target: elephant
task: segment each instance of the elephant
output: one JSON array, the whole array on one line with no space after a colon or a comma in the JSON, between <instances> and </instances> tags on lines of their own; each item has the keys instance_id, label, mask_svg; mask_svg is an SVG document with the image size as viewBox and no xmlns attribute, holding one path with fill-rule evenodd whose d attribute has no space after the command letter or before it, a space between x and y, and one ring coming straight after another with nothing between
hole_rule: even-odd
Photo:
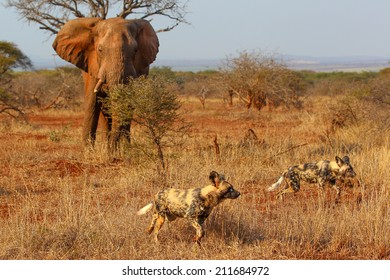
<instances>
[{"instance_id":1,"label":"elephant","mask_svg":"<svg viewBox=\"0 0 390 280\"><path fill-rule=\"evenodd\" d=\"M150 65L156 58L159 48L159 40L151 24L146 20L138 19L128 20L119 17L110 19L94 18L80 18L71 20L64 24L58 33L52 45L57 54L63 59L71 63L81 69L84 82L85 104L85 110L83 128L83 140L85 145L94 145L99 119L103 120L107 132L109 147L116 147L121 136L125 136L130 141L130 122L123 125L103 109L101 99L107 97L109 89L116 85L129 83L129 77L136 78L143 75L148 75Z\"/></svg>"}]
</instances>

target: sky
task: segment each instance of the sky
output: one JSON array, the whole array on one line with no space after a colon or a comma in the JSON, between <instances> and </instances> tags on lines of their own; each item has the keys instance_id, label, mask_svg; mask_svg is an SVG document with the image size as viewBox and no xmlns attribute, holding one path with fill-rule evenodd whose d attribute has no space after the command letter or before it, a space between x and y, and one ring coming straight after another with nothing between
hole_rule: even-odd
<instances>
[{"instance_id":1,"label":"sky","mask_svg":"<svg viewBox=\"0 0 390 280\"><path fill-rule=\"evenodd\" d=\"M157 60L177 59L190 60L224 59L241 51L255 51L260 50L285 55L321 57L369 56L390 57L390 0L242 0L238 1L228 0L188 0L186 20L191 24L182 24L169 32L159 33L160 49ZM62 60L55 56L51 46L54 37L43 31L34 23L29 24L18 15L14 10L0 5L0 40L14 42L37 66L42 62L54 64ZM157 29L165 27L160 19L154 19L151 24ZM5 4L6 0L0 0L0 4Z\"/></svg>"}]
</instances>

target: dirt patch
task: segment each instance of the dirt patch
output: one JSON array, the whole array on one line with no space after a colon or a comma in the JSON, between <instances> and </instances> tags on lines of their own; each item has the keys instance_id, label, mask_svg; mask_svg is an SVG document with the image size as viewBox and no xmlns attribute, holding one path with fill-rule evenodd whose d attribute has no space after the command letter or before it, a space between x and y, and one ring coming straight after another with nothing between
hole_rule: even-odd
<instances>
[{"instance_id":1,"label":"dirt patch","mask_svg":"<svg viewBox=\"0 0 390 280\"><path fill-rule=\"evenodd\" d=\"M85 173L86 170L93 171L92 167L83 163L75 161L61 160L54 160L49 162L45 165L47 165L50 167L46 170L48 171L52 171L56 173L59 177L63 178L66 176L76 177L81 175Z\"/></svg>"},{"instance_id":2,"label":"dirt patch","mask_svg":"<svg viewBox=\"0 0 390 280\"><path fill-rule=\"evenodd\" d=\"M6 219L10 217L14 211L14 206L10 204L5 203L1 203L0 206L0 219Z\"/></svg>"},{"instance_id":3,"label":"dirt patch","mask_svg":"<svg viewBox=\"0 0 390 280\"><path fill-rule=\"evenodd\" d=\"M81 127L82 125L82 120L83 116L82 113L76 113L73 115L63 115L59 114L55 116L51 115L40 115L30 114L28 115L28 119L31 124L44 126L49 127L63 127L69 125L72 127Z\"/></svg>"}]
</instances>

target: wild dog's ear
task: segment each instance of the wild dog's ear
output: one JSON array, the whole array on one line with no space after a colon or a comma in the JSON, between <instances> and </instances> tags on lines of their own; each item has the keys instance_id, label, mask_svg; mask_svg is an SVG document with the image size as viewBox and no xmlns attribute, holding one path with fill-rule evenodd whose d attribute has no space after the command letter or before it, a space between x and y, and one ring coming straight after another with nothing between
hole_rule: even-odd
<instances>
[{"instance_id":1,"label":"wild dog's ear","mask_svg":"<svg viewBox=\"0 0 390 280\"><path fill-rule=\"evenodd\" d=\"M342 159L343 162L349 164L350 162L350 160L348 156L344 156Z\"/></svg>"},{"instance_id":2,"label":"wild dog's ear","mask_svg":"<svg viewBox=\"0 0 390 280\"><path fill-rule=\"evenodd\" d=\"M338 165L339 166L341 167L344 163L344 162L340 157L336 156L335 158L336 162Z\"/></svg>"},{"instance_id":3,"label":"wild dog's ear","mask_svg":"<svg viewBox=\"0 0 390 280\"><path fill-rule=\"evenodd\" d=\"M214 186L218 187L220 180L220 176L216 171L212 171L209 176L209 179Z\"/></svg>"}]
</instances>

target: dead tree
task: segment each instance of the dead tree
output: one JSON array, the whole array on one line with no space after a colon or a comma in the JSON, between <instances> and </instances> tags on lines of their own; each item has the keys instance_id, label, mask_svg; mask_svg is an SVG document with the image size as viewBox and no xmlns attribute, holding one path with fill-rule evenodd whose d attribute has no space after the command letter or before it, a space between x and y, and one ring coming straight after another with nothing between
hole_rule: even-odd
<instances>
[{"instance_id":1,"label":"dead tree","mask_svg":"<svg viewBox=\"0 0 390 280\"><path fill-rule=\"evenodd\" d=\"M219 145L217 141L217 135L215 135L213 142L215 155L218 162L220 161L220 150Z\"/></svg>"},{"instance_id":2,"label":"dead tree","mask_svg":"<svg viewBox=\"0 0 390 280\"><path fill-rule=\"evenodd\" d=\"M202 87L198 95L198 99L199 99L202 105L202 108L205 109L206 96L209 91L209 90L204 87Z\"/></svg>"},{"instance_id":3,"label":"dead tree","mask_svg":"<svg viewBox=\"0 0 390 280\"><path fill-rule=\"evenodd\" d=\"M97 17L106 19L110 11L117 11L116 16L126 18L131 14L139 18L150 20L158 16L167 18L171 21L169 25L158 30L158 32L170 31L181 23L187 23L185 19L187 1L173 0L75 0L71 1L65 0L7 0L6 6L15 8L21 18L39 25L39 28L55 35L63 25L71 19L86 17Z\"/></svg>"},{"instance_id":4,"label":"dead tree","mask_svg":"<svg viewBox=\"0 0 390 280\"><path fill-rule=\"evenodd\" d=\"M259 139L255 132L251 129L248 129L244 136L242 140L240 141L239 146L244 147L249 147L251 146L264 144L264 139Z\"/></svg>"},{"instance_id":5,"label":"dead tree","mask_svg":"<svg viewBox=\"0 0 390 280\"><path fill-rule=\"evenodd\" d=\"M254 107L259 110L271 104L274 106L284 105L288 108L291 107L300 108L301 102L298 95L305 89L302 78L293 71L289 69L278 59L266 54L259 52L248 52L244 51L237 57L227 58L221 69L221 79L223 84L229 92L229 95L235 95L245 104L248 109Z\"/></svg>"},{"instance_id":6,"label":"dead tree","mask_svg":"<svg viewBox=\"0 0 390 280\"><path fill-rule=\"evenodd\" d=\"M228 102L229 106L233 106L233 101L234 91L230 89L228 91Z\"/></svg>"}]
</instances>

